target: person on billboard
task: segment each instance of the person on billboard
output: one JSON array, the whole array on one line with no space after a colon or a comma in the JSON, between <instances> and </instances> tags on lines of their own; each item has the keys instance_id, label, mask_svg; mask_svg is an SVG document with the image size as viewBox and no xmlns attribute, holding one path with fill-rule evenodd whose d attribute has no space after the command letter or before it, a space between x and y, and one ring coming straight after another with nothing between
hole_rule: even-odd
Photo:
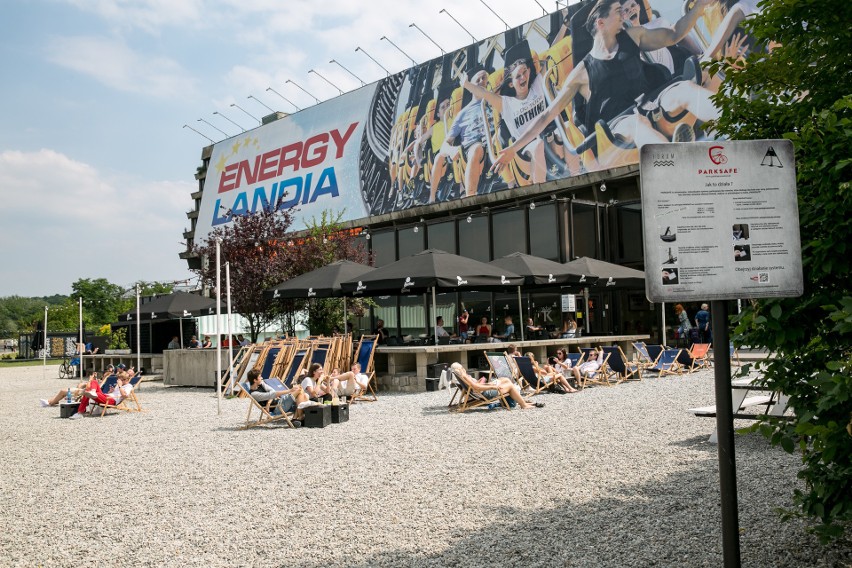
<instances>
[{"instance_id":1,"label":"person on billboard","mask_svg":"<svg viewBox=\"0 0 852 568\"><path fill-rule=\"evenodd\" d=\"M507 49L504 54L506 78L499 94L489 91L468 79L467 73L461 73L460 77L463 87L473 95L487 101L492 108L501 114L502 119L515 142L512 146L519 148L514 153L524 152L531 161L531 183L541 183L546 181L547 168L545 156L544 141L537 137L541 130L530 136L525 136L534 124L539 124L535 119L545 113L547 104L543 77L537 74L528 42L524 40ZM522 144L517 143L520 138L526 141ZM553 121L552 117L542 127Z\"/></svg>"},{"instance_id":2,"label":"person on billboard","mask_svg":"<svg viewBox=\"0 0 852 568\"><path fill-rule=\"evenodd\" d=\"M593 39L592 49L574 68L547 109L535 118L520 138L499 152L492 169L498 171L510 162L518 152L537 137L569 104L577 93L587 102L582 123L588 132L593 132L598 120L613 121L610 126L614 134L639 147L647 143L666 143L670 140L654 127L649 117L657 114L676 115L688 110L702 122L718 117L718 112L710 99L713 92L691 81L677 81L662 90L650 106L635 104L651 87L644 73L641 52L664 48L679 42L693 27L708 5L716 0L696 0L692 8L670 28L647 29L640 26L625 29L620 0L599 0L591 10L586 26ZM635 105L634 113L624 112Z\"/></svg>"},{"instance_id":3,"label":"person on billboard","mask_svg":"<svg viewBox=\"0 0 852 568\"><path fill-rule=\"evenodd\" d=\"M485 145L485 127L482 108L482 97L473 92L472 99L457 115L435 159L431 174L430 204L435 201L439 184L445 174L447 166L461 150L467 162L464 174L464 187L468 197L476 195L486 158ZM469 71L471 83L485 90L488 82L488 70L478 64Z\"/></svg>"},{"instance_id":4,"label":"person on billboard","mask_svg":"<svg viewBox=\"0 0 852 568\"><path fill-rule=\"evenodd\" d=\"M689 35L675 45L645 52L646 58L655 63L665 66L672 75L676 74L675 58L684 53L691 55L702 55L702 49ZM658 16L647 20L638 0L624 0L621 5L622 16L627 27L633 27L642 26L648 29L665 28L672 29L672 24L664 18ZM675 48L682 50L680 54Z\"/></svg>"}]
</instances>

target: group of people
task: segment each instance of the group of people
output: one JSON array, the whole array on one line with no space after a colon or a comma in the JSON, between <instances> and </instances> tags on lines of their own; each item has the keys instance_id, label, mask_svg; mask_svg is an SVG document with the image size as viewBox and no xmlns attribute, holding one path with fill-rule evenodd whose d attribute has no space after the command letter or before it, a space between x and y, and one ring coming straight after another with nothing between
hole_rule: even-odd
<instances>
[{"instance_id":1,"label":"group of people","mask_svg":"<svg viewBox=\"0 0 852 568\"><path fill-rule=\"evenodd\" d=\"M703 303L692 320L689 317L687 311L682 304L676 304L673 308L678 319L677 338L685 338L688 344L697 343L712 343L712 334L711 317L708 303Z\"/></svg>"},{"instance_id":2,"label":"group of people","mask_svg":"<svg viewBox=\"0 0 852 568\"><path fill-rule=\"evenodd\" d=\"M252 342L241 334L233 335L221 334L220 341L221 348L234 347L239 347L248 345ZM200 348L212 348L213 344L209 336L204 334L202 342L198 340L197 336L192 335L190 340L186 347L191 349ZM167 349L181 349L182 345L179 336L174 336L168 344Z\"/></svg>"},{"instance_id":3,"label":"group of people","mask_svg":"<svg viewBox=\"0 0 852 568\"><path fill-rule=\"evenodd\" d=\"M363 372L360 363L356 362L351 365L350 370L342 373L336 368L328 375L319 363L314 363L300 374L289 388L276 390L265 381L259 370L255 369L248 372L248 392L257 402L270 403L271 414L276 415L284 413L293 415L294 425L300 426L304 416L304 409L314 404L338 404L342 399L350 403L358 392L365 392L368 388L369 376Z\"/></svg>"},{"instance_id":4,"label":"group of people","mask_svg":"<svg viewBox=\"0 0 852 568\"><path fill-rule=\"evenodd\" d=\"M78 404L77 411L69 418L76 419L82 418L89 408L89 404L117 406L130 395L133 389L131 381L136 374L134 367L126 367L123 363L117 366L109 365L102 374L99 380L97 371L89 370L87 380L81 382L74 387L59 390L55 396L50 399L41 399L39 404L43 407L51 407L56 406L63 400L67 400L70 391L72 401ZM114 375L117 383L104 392L102 386L108 378Z\"/></svg>"}]
</instances>

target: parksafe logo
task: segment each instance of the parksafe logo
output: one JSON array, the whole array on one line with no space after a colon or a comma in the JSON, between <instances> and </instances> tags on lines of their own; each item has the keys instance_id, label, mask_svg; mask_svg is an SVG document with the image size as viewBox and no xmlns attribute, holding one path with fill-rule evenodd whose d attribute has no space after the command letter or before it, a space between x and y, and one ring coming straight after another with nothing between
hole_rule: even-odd
<instances>
[{"instance_id":1,"label":"parksafe logo","mask_svg":"<svg viewBox=\"0 0 852 568\"><path fill-rule=\"evenodd\" d=\"M723 152L724 148L723 146L711 146L708 151L709 158L714 165L719 165L727 163L728 159Z\"/></svg>"}]
</instances>

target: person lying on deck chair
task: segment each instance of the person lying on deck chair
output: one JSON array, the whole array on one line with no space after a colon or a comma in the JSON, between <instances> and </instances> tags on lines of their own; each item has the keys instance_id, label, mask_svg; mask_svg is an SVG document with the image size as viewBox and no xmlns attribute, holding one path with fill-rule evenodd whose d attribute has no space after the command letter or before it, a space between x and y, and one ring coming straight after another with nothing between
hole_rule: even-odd
<instances>
[{"instance_id":1,"label":"person lying on deck chair","mask_svg":"<svg viewBox=\"0 0 852 568\"><path fill-rule=\"evenodd\" d=\"M88 384L88 380L84 380L74 387L69 387L69 389L60 389L54 397L50 399L40 399L40 403L41 407L48 407L57 406L61 401L66 399L68 390L71 390L73 401L78 402L82 396Z\"/></svg>"},{"instance_id":2,"label":"person lying on deck chair","mask_svg":"<svg viewBox=\"0 0 852 568\"><path fill-rule=\"evenodd\" d=\"M581 378L584 373L591 376L599 370L601 366L600 359L600 353L593 349L587 356L587 360L579 365L572 368L573 373L577 384L581 384Z\"/></svg>"},{"instance_id":3,"label":"person lying on deck chair","mask_svg":"<svg viewBox=\"0 0 852 568\"><path fill-rule=\"evenodd\" d=\"M323 372L323 367L318 363L313 363L310 367L306 375L302 375L301 386L311 401L322 403L325 400L332 400L336 394L337 390L340 386L340 382L338 378L334 376L330 377Z\"/></svg>"},{"instance_id":4,"label":"person lying on deck chair","mask_svg":"<svg viewBox=\"0 0 852 568\"><path fill-rule=\"evenodd\" d=\"M308 401L308 397L299 385L289 389L277 391L264 382L259 370L253 368L248 374L249 390L249 394L258 402L274 401L271 412L272 415L279 415L283 413L295 412L294 419L298 420L302 420L304 411L297 408L299 404Z\"/></svg>"},{"instance_id":5,"label":"person lying on deck chair","mask_svg":"<svg viewBox=\"0 0 852 568\"><path fill-rule=\"evenodd\" d=\"M83 417L88 407L90 400L98 404L116 406L120 404L133 390L133 386L129 384L129 377L122 375L118 375L117 380L117 385L107 393L103 393L97 378L97 373L93 371L90 376L87 389L80 401L77 412L70 417L73 419L78 419Z\"/></svg>"},{"instance_id":6,"label":"person lying on deck chair","mask_svg":"<svg viewBox=\"0 0 852 568\"><path fill-rule=\"evenodd\" d=\"M543 381L548 384L551 382L562 387L564 393L574 393L578 391L571 386L566 377L548 364L540 365L531 351L524 354L531 362L537 376Z\"/></svg>"},{"instance_id":7,"label":"person lying on deck chair","mask_svg":"<svg viewBox=\"0 0 852 568\"><path fill-rule=\"evenodd\" d=\"M507 378L499 377L487 383L480 383L470 376L461 364L457 362L451 365L452 371L460 377L464 378L473 391L481 393L490 398L492 398L498 394L508 394L510 399L522 409L537 408L543 407L544 403L538 402L531 404L524 399L520 392L520 388Z\"/></svg>"},{"instance_id":8,"label":"person lying on deck chair","mask_svg":"<svg viewBox=\"0 0 852 568\"><path fill-rule=\"evenodd\" d=\"M336 392L339 397L344 397L350 402L356 391L366 391L369 383L369 376L361 372L361 366L359 362L354 362L351 367L351 371L340 373L335 368L330 379L337 382Z\"/></svg>"}]
</instances>

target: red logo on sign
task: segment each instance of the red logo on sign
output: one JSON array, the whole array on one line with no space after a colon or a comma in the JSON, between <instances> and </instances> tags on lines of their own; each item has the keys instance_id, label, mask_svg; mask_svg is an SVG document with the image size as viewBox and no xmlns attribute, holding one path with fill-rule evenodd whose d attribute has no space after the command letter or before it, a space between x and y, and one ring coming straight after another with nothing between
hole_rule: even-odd
<instances>
[{"instance_id":1,"label":"red logo on sign","mask_svg":"<svg viewBox=\"0 0 852 568\"><path fill-rule=\"evenodd\" d=\"M727 163L728 159L722 152L724 148L721 146L713 146L709 148L709 158L714 164L718 165Z\"/></svg>"}]
</instances>

